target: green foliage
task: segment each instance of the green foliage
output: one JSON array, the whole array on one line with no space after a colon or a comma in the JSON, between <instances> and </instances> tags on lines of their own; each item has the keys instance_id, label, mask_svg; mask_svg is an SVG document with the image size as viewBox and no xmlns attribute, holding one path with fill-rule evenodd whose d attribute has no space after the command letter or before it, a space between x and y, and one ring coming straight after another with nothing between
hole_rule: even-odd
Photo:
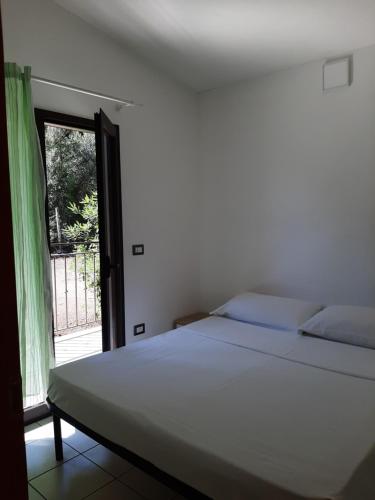
<instances>
[{"instance_id":1,"label":"green foliage","mask_svg":"<svg viewBox=\"0 0 375 500\"><path fill-rule=\"evenodd\" d=\"M68 205L68 210L73 214L78 217L72 224L68 225L63 229L63 233L68 240L73 241L83 241L82 245L78 245L79 251L83 251L83 247L86 251L89 249L91 241L98 241L99 234L98 229L98 219L97 196L97 192L95 191L90 195L86 194L78 204L75 202L70 202Z\"/></svg>"},{"instance_id":2,"label":"green foliage","mask_svg":"<svg viewBox=\"0 0 375 500\"><path fill-rule=\"evenodd\" d=\"M97 299L97 307L100 308L100 263L98 239L98 222L95 137L92 132L72 129L50 125L46 125L45 130L48 200L48 210L51 242L53 251L77 254L75 258L68 259L73 272L76 264L80 278L86 281L87 288L94 289ZM59 241L64 244L58 246Z\"/></svg>"},{"instance_id":3,"label":"green foliage","mask_svg":"<svg viewBox=\"0 0 375 500\"><path fill-rule=\"evenodd\" d=\"M98 238L99 238L98 214L97 199L97 192L95 191L90 195L86 194L78 204L74 202L69 202L68 209L75 215L76 219L72 224L65 227L63 233L68 241L79 242L74 244L74 252L80 254L84 254L77 257L78 271L83 281L86 277L86 284L88 288L94 288L97 296L99 307L100 305L100 267Z\"/></svg>"},{"instance_id":4,"label":"green foliage","mask_svg":"<svg viewBox=\"0 0 375 500\"><path fill-rule=\"evenodd\" d=\"M47 125L45 131L47 172L48 206L51 242L55 244L58 240L56 221L56 207L58 211L62 233L62 242L66 233L63 229L75 223L77 218L77 212L70 206L77 203L87 195L91 195L96 189L96 169L95 138L94 133Z\"/></svg>"}]
</instances>

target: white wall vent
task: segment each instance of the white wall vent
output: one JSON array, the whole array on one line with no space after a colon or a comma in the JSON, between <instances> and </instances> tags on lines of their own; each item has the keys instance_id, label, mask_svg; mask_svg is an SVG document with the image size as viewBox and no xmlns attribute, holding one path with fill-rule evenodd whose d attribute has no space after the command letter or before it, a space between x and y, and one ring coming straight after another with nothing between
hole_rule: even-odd
<instances>
[{"instance_id":1,"label":"white wall vent","mask_svg":"<svg viewBox=\"0 0 375 500\"><path fill-rule=\"evenodd\" d=\"M342 57L328 60L324 63L323 68L323 91L329 91L334 89L351 85L353 81L353 57L351 56Z\"/></svg>"}]
</instances>

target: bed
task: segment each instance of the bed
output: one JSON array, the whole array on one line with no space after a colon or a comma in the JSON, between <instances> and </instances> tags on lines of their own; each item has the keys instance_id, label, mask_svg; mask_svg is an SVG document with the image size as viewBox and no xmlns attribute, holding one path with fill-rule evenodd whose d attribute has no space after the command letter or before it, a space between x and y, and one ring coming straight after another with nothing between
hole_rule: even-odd
<instances>
[{"instance_id":1,"label":"bed","mask_svg":"<svg viewBox=\"0 0 375 500\"><path fill-rule=\"evenodd\" d=\"M55 417L56 445L59 452L59 417L63 417L104 444L165 481L172 480L170 485L187 496L231 500L248 499L277 500L308 499L373 500L375 496L375 350L299 335L294 331L280 331L220 317L210 317L187 326L113 351L104 353L59 367L51 371L48 399Z\"/></svg>"}]
</instances>

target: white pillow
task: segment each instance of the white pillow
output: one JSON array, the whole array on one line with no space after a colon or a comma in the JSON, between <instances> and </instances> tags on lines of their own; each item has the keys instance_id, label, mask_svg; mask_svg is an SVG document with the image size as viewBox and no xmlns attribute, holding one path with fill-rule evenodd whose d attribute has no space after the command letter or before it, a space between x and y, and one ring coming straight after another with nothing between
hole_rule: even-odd
<instances>
[{"instance_id":1,"label":"white pillow","mask_svg":"<svg viewBox=\"0 0 375 500\"><path fill-rule=\"evenodd\" d=\"M247 292L240 295L236 296L210 314L226 317L245 322L288 330L295 330L309 318L322 309L322 305L312 303L296 299L287 298L261 294L251 292Z\"/></svg>"},{"instance_id":2,"label":"white pillow","mask_svg":"<svg viewBox=\"0 0 375 500\"><path fill-rule=\"evenodd\" d=\"M375 349L375 308L354 306L330 306L311 318L300 327L300 333L304 333L336 341Z\"/></svg>"}]
</instances>

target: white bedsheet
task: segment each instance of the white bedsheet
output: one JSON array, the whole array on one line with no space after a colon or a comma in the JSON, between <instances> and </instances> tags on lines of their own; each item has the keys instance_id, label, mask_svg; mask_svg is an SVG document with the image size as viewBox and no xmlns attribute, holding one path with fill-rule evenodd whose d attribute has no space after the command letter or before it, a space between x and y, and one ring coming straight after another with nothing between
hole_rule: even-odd
<instances>
[{"instance_id":1,"label":"white bedsheet","mask_svg":"<svg viewBox=\"0 0 375 500\"><path fill-rule=\"evenodd\" d=\"M296 332L276 331L222 318L212 317L156 337L59 367L51 371L49 397L57 406L96 432L134 452L169 473L215 499L249 499L253 500L318 499L375 500L375 351L313 338L299 336Z\"/></svg>"}]
</instances>

